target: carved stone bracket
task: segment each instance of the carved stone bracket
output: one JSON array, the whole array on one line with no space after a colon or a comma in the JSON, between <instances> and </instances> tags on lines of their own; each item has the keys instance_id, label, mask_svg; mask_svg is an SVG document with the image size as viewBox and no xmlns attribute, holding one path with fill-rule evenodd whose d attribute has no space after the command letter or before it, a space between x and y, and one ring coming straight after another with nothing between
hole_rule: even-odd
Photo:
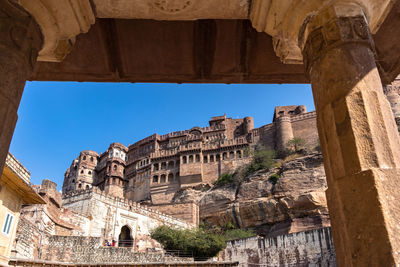
<instances>
[{"instance_id":1,"label":"carved stone bracket","mask_svg":"<svg viewBox=\"0 0 400 267\"><path fill-rule=\"evenodd\" d=\"M290 64L301 64L303 59L302 56L302 47L298 44L299 34L312 16L329 7L336 5L337 7L348 5L358 6L363 12L368 22L369 28L373 34L377 31L389 12L394 2L390 0L306 0L253 0L250 12L250 19L254 28L260 32L264 32L273 37L274 48L276 55L280 58L283 63ZM349 12L345 15L350 16L352 10L345 8L342 12Z\"/></svg>"},{"instance_id":2,"label":"carved stone bracket","mask_svg":"<svg viewBox=\"0 0 400 267\"><path fill-rule=\"evenodd\" d=\"M323 25L322 26L312 30L309 34L303 49L303 61L306 69L306 73L309 73L314 63L329 50L330 50L348 43L357 43L360 45L368 46L374 52L374 44L369 29L368 24L364 16L347 17L338 17L334 18Z\"/></svg>"},{"instance_id":3,"label":"carved stone bracket","mask_svg":"<svg viewBox=\"0 0 400 267\"><path fill-rule=\"evenodd\" d=\"M19 4L34 17L38 24L39 24L44 37L44 44L42 49L39 53L38 61L48 61L57 62L62 61L71 50L75 42L75 39L78 34L87 32L95 21L95 17L91 6L89 0L18 0Z\"/></svg>"}]
</instances>

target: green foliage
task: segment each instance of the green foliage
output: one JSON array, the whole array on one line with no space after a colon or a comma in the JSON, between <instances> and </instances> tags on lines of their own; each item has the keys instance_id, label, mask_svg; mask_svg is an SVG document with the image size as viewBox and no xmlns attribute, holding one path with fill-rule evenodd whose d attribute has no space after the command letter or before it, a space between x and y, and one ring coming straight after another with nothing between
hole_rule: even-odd
<instances>
[{"instance_id":1,"label":"green foliage","mask_svg":"<svg viewBox=\"0 0 400 267\"><path fill-rule=\"evenodd\" d=\"M234 229L236 229L236 226L231 222L229 222L224 225L224 230L226 231Z\"/></svg>"},{"instance_id":2,"label":"green foliage","mask_svg":"<svg viewBox=\"0 0 400 267\"><path fill-rule=\"evenodd\" d=\"M288 141L287 144L287 145L289 149L292 153L297 153L304 149L305 143L306 143L304 139L298 137L294 137L294 138Z\"/></svg>"},{"instance_id":3,"label":"green foliage","mask_svg":"<svg viewBox=\"0 0 400 267\"><path fill-rule=\"evenodd\" d=\"M220 175L215 183L215 185L220 186L230 184L232 184L234 180L234 175L230 173L224 173Z\"/></svg>"},{"instance_id":4,"label":"green foliage","mask_svg":"<svg viewBox=\"0 0 400 267\"><path fill-rule=\"evenodd\" d=\"M237 239L239 239L251 237L256 235L253 230L249 229L245 230L246 229L233 229L225 232L224 237L226 241Z\"/></svg>"},{"instance_id":5,"label":"green foliage","mask_svg":"<svg viewBox=\"0 0 400 267\"><path fill-rule=\"evenodd\" d=\"M280 177L279 173L275 173L271 175L270 175L268 180L273 184L275 185L279 179Z\"/></svg>"},{"instance_id":6,"label":"green foliage","mask_svg":"<svg viewBox=\"0 0 400 267\"><path fill-rule=\"evenodd\" d=\"M268 150L264 148L258 148L260 149L256 149L253 153L253 158L250 164L245 167L241 170L242 172L242 176L245 177L259 170L266 169L264 170L268 170L273 167L274 167L275 163L275 152L271 150Z\"/></svg>"},{"instance_id":7,"label":"green foliage","mask_svg":"<svg viewBox=\"0 0 400 267\"><path fill-rule=\"evenodd\" d=\"M151 233L151 237L161 243L166 250L179 250L185 253L193 253L194 258L208 258L216 256L218 253L226 247L226 240L222 235L213 233L202 228L195 229L189 230L185 230L173 229L167 226L159 226Z\"/></svg>"}]
</instances>

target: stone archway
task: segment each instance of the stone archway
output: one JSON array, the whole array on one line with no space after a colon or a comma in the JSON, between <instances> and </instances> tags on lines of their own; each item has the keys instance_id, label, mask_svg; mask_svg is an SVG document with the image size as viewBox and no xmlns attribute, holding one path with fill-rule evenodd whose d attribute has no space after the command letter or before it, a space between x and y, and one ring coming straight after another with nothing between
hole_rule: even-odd
<instances>
[{"instance_id":1,"label":"stone archway","mask_svg":"<svg viewBox=\"0 0 400 267\"><path fill-rule=\"evenodd\" d=\"M118 246L121 247L132 247L133 245L133 240L131 232L131 229L126 225L122 227L121 230L120 234L118 238Z\"/></svg>"}]
</instances>

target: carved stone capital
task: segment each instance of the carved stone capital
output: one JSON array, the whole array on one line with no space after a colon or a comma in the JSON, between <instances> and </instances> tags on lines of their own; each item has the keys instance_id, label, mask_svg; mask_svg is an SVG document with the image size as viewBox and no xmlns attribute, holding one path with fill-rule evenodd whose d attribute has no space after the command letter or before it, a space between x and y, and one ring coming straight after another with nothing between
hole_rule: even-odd
<instances>
[{"instance_id":1,"label":"carved stone capital","mask_svg":"<svg viewBox=\"0 0 400 267\"><path fill-rule=\"evenodd\" d=\"M303 56L303 61L306 69L306 73L309 73L314 63L320 58L325 55L327 51L351 43L356 43L359 45L367 46L374 52L374 45L367 21L362 12L350 13L350 16L342 16L339 14L331 14L330 9L325 13L321 14L324 21L319 25L318 25L322 18L317 16L313 20L313 22L309 23L311 30L305 29L306 35L304 39L300 38L299 46L302 46ZM327 18L327 13L332 16L328 17ZM314 24L318 22L317 26Z\"/></svg>"},{"instance_id":2,"label":"carved stone capital","mask_svg":"<svg viewBox=\"0 0 400 267\"><path fill-rule=\"evenodd\" d=\"M377 31L392 7L394 1L390 0L291 0L253 0L250 12L250 19L254 28L260 32L265 32L273 37L275 52L283 63L292 64L301 64L303 59L302 56L302 47L298 45L299 33L314 15L333 6L340 7L348 6L352 5L358 7L354 9L362 9L364 15L369 23L368 25L372 34ZM353 13L352 9L345 8L340 12L345 12L348 18Z\"/></svg>"},{"instance_id":3,"label":"carved stone capital","mask_svg":"<svg viewBox=\"0 0 400 267\"><path fill-rule=\"evenodd\" d=\"M91 6L89 0L15 0L27 11L32 15L40 26L44 37L44 44L42 49L39 53L38 61L44 61L57 62L62 61L71 50L75 42L75 39L78 34L87 32L95 21L95 17Z\"/></svg>"}]
</instances>

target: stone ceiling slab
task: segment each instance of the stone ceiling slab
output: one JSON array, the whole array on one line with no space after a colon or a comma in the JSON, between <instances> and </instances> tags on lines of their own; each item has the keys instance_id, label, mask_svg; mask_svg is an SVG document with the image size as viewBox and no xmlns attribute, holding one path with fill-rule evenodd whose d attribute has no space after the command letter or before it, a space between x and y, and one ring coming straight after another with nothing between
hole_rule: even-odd
<instances>
[{"instance_id":1,"label":"stone ceiling slab","mask_svg":"<svg viewBox=\"0 0 400 267\"><path fill-rule=\"evenodd\" d=\"M96 16L99 18L113 18L136 19L174 20L218 19L243 19L248 18L249 2L248 0L93 0L96 12Z\"/></svg>"}]
</instances>

